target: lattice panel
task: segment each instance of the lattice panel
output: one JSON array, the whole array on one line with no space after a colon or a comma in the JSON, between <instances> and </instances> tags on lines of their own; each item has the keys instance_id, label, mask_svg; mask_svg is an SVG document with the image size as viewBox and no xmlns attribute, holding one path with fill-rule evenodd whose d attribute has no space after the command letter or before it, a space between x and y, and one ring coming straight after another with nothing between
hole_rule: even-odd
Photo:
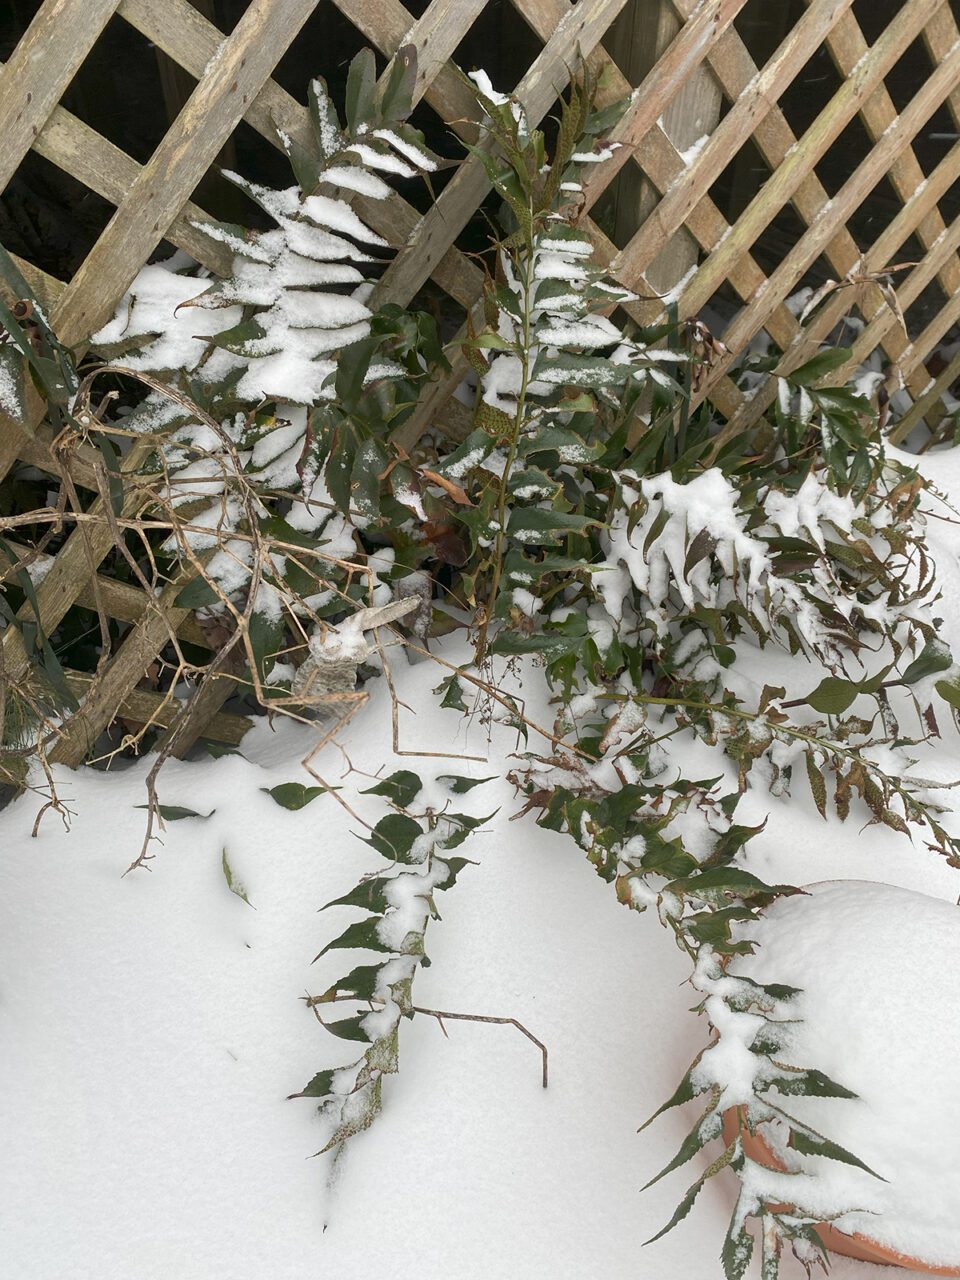
<instances>
[{"instance_id":1,"label":"lattice panel","mask_svg":"<svg viewBox=\"0 0 960 1280\"><path fill-rule=\"evenodd\" d=\"M604 102L637 90L613 137L624 145L590 172L582 221L612 274L644 299L630 308L638 322L653 323L667 305L651 285L678 244L697 253L696 271L685 271L672 296L681 317L697 316L722 296L734 301L721 323L726 350L697 394L714 402L728 436L758 419L776 394L773 379L746 394L736 382L736 358L761 334L782 354L781 369L798 367L851 314L857 319L850 364L825 380L839 384L871 356L882 363L886 389L903 410L891 437L900 441L920 422L936 430L960 379L960 355L954 349L960 315L960 216L946 224L941 208L960 180L960 140L926 173L915 142L938 111L960 130L960 33L950 0L905 0L871 43L865 38L852 0L809 0L776 49L759 65L744 35L745 0L511 0L531 34L531 60L514 91L535 123L550 112L582 53L602 78ZM278 150L277 125L299 141L307 139L307 110L269 77L316 7L319 0L253 0L228 38L188 0L46 0L0 74L0 188L6 186L30 148L115 206L114 215L71 280L63 282L21 262L63 343L79 348L103 322L161 239L169 240L216 273L229 267L218 245L191 225L209 217L190 197L242 119ZM117 652L93 679L68 676L85 693L82 709L53 756L76 764L115 714L175 726L177 705L136 687L173 628L197 644L205 642L188 612L174 607L175 583L159 599L97 573L116 540L105 509L102 464L92 449L58 455L37 401L32 436L0 420L0 479L19 458L95 495L37 588L42 626L51 632L73 605L95 597L131 626ZM112 18L126 20L197 82L193 93L150 159L142 165L59 104L69 84ZM357 200L360 214L399 249L377 287L377 299L406 305L428 281L479 322L482 271L457 243L490 190L482 165L468 158L424 216L398 195L385 204ZM477 108L452 58L491 0L433 0L417 19L397 0L334 0L343 16L388 60L403 43L418 47L417 95L465 141L475 138ZM677 30L638 86L631 85L604 45L620 12L651 15L668 5ZM461 434L464 414L452 394L465 372L457 342L450 344L451 373L433 383L397 438L409 449L429 425ZM719 88L724 105L695 148L683 148L671 137L669 108L704 74ZM619 248L602 227L600 212L623 168L633 166L644 176L649 211ZM799 130L785 104L804 67L826 53L837 74L820 110ZM765 177L731 222L716 192L748 144ZM177 744L181 752L198 733L236 742L247 722L218 710L232 684L221 680L208 695L204 723ZM817 166L837 155L844 130L864 129L870 146L837 188L828 194ZM926 50L930 68L899 112L885 80L917 40ZM882 182L895 199L896 209L867 246L854 235L855 217ZM815 267L844 283L802 324L791 298ZM802 227L768 272L762 267L764 238L786 213ZM16 679L28 662L19 634L8 627L2 653L5 678ZM922 251L895 275L896 307L879 283L909 243ZM901 318L922 298L923 323L904 326ZM121 517L135 517L139 496L132 486Z\"/></svg>"}]
</instances>

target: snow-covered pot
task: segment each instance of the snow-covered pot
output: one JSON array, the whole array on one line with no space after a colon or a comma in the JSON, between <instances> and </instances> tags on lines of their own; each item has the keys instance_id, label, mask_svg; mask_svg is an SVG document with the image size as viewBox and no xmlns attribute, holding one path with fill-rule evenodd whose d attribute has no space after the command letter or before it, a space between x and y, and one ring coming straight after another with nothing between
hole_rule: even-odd
<instances>
[{"instance_id":1,"label":"snow-covered pot","mask_svg":"<svg viewBox=\"0 0 960 1280\"><path fill-rule=\"evenodd\" d=\"M748 932L757 945L754 955L735 958L728 971L766 983L782 983L801 988L783 1060L796 1066L815 1067L857 1094L857 1099L789 1097L783 1109L854 1154L881 1178L835 1160L801 1155L761 1136L743 1130L746 1154L768 1168L797 1175L800 1191L834 1221L819 1228L829 1250L861 1260L904 1267L926 1274L960 1277L960 906L901 888L859 881L834 881L808 886L805 895L778 900ZM725 1116L725 1131L730 1137L738 1128L736 1111Z\"/></svg>"}]
</instances>

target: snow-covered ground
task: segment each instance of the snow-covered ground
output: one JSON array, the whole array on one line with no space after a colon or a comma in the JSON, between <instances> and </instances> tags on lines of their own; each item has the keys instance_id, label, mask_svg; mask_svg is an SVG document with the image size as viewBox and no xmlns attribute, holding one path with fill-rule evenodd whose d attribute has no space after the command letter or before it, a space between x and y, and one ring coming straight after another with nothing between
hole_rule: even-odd
<instances>
[{"instance_id":1,"label":"snow-covered ground","mask_svg":"<svg viewBox=\"0 0 960 1280\"><path fill-rule=\"evenodd\" d=\"M430 966L416 976L415 1000L426 1007L518 1018L550 1049L550 1085L543 1091L536 1047L510 1026L436 1021L421 1015L401 1027L401 1074L386 1081L384 1112L369 1131L353 1139L331 1182L329 1158L311 1159L325 1138L311 1100L285 1101L319 1069L352 1060L354 1046L323 1031L299 997L322 990L355 962L349 952L310 961L357 914L345 908L316 911L382 862L354 833L359 828L329 794L291 813L263 789L307 777L298 764L314 742L310 728L262 722L245 739L242 755L163 768L160 801L213 815L170 823L150 872L120 875L140 849L147 761L117 774L57 771L58 787L74 813L69 832L51 812L30 836L39 801L27 795L0 814L0 1271L13 1280L295 1280L343 1276L359 1280L710 1280L721 1275L718 1253L737 1191L734 1177L711 1179L688 1220L646 1249L695 1175L694 1165L640 1195L639 1188L674 1155L691 1119L672 1111L639 1136L635 1130L670 1093L704 1040L707 1027L693 1015L687 963L653 915L626 912L569 839L510 818L519 808L510 786L492 781L462 797L470 813L501 811L461 852L478 860L438 902L443 919L427 929ZM769 823L748 847L750 869L770 880L876 879L957 901L960 874L885 828L823 822L804 793L785 803L758 789L748 795L736 819ZM515 733L463 723L455 711L401 712L402 748L486 755L491 763L392 756L389 699L377 688L340 739L355 771L492 774L517 747ZM948 638L960 652L960 538L956 526L933 520L930 543L942 575ZM395 649L392 663L401 701L425 708L442 673L429 661L412 665ZM944 741L922 761L925 776L960 778L960 739L943 714ZM798 679L796 663L765 654L754 670L758 685ZM835 1258L832 1274L840 1280L908 1274ZM960 454L926 460L925 469L960 493ZM331 745L317 763L328 781L341 781L345 757ZM252 906L230 892L222 872L223 849ZM548 720L533 676L525 689L534 719ZM387 811L377 796L358 800L370 822ZM691 768L711 760L704 747L690 746ZM350 791L373 784L352 774ZM783 1280L803 1274L788 1260Z\"/></svg>"}]
</instances>

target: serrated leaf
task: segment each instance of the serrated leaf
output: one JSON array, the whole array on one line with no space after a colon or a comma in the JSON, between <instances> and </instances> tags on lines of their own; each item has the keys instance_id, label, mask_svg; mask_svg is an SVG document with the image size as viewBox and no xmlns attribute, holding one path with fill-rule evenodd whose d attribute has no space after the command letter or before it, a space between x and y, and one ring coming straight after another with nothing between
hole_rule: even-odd
<instances>
[{"instance_id":1,"label":"serrated leaf","mask_svg":"<svg viewBox=\"0 0 960 1280\"><path fill-rule=\"evenodd\" d=\"M710 1165L703 1175L688 1189L667 1225L643 1244L650 1244L663 1237L688 1215L700 1191L707 1180L729 1164L730 1164L738 1148L738 1143L734 1142L729 1145L720 1157Z\"/></svg>"},{"instance_id":2,"label":"serrated leaf","mask_svg":"<svg viewBox=\"0 0 960 1280\"><path fill-rule=\"evenodd\" d=\"M423 785L420 778L410 770L400 770L379 782L375 786L363 790L360 794L373 794L385 796L400 808L407 808L416 795L422 790Z\"/></svg>"},{"instance_id":3,"label":"serrated leaf","mask_svg":"<svg viewBox=\"0 0 960 1280\"><path fill-rule=\"evenodd\" d=\"M278 805L292 811L301 809L321 795L326 793L326 788L318 786L307 786L299 782L288 782L269 788L259 788L270 795Z\"/></svg>"},{"instance_id":4,"label":"serrated leaf","mask_svg":"<svg viewBox=\"0 0 960 1280\"><path fill-rule=\"evenodd\" d=\"M381 940L378 930L379 923L382 917L378 915L350 924L344 932L327 944L314 959L318 959L332 950L341 949L363 949L390 953L393 949Z\"/></svg>"},{"instance_id":5,"label":"serrated leaf","mask_svg":"<svg viewBox=\"0 0 960 1280\"><path fill-rule=\"evenodd\" d=\"M664 1103L638 1128L637 1133L641 1132L663 1113L675 1107L680 1106L706 1091L707 1086L697 1087L694 1083L694 1074L702 1056L702 1051L696 1058L676 1089L669 1099Z\"/></svg>"},{"instance_id":6,"label":"serrated leaf","mask_svg":"<svg viewBox=\"0 0 960 1280\"><path fill-rule=\"evenodd\" d=\"M859 1168L882 1181L886 1181L856 1156L841 1146L805 1126L801 1129L797 1126L797 1122L790 1117L786 1117L792 1128L788 1144L800 1154L821 1156Z\"/></svg>"},{"instance_id":7,"label":"serrated leaf","mask_svg":"<svg viewBox=\"0 0 960 1280\"><path fill-rule=\"evenodd\" d=\"M363 839L386 858L406 863L422 860L410 858L411 848L416 840L424 834L420 824L405 814L391 814L378 821L369 838Z\"/></svg>"},{"instance_id":8,"label":"serrated leaf","mask_svg":"<svg viewBox=\"0 0 960 1280\"><path fill-rule=\"evenodd\" d=\"M742 1280L751 1261L755 1241L742 1224L742 1216L735 1211L721 1251L721 1260L726 1280Z\"/></svg>"},{"instance_id":9,"label":"serrated leaf","mask_svg":"<svg viewBox=\"0 0 960 1280\"><path fill-rule=\"evenodd\" d=\"M805 761L808 780L816 806L822 818L826 819L827 815L826 808L827 793L825 779L813 756L813 752L807 751L805 755Z\"/></svg>"},{"instance_id":10,"label":"serrated leaf","mask_svg":"<svg viewBox=\"0 0 960 1280\"><path fill-rule=\"evenodd\" d=\"M715 1109L720 1096L719 1090L715 1089L713 1098L705 1111L683 1141L677 1153L669 1163L640 1189L646 1190L658 1182L668 1174L688 1162L710 1141L720 1134L720 1121Z\"/></svg>"},{"instance_id":11,"label":"serrated leaf","mask_svg":"<svg viewBox=\"0 0 960 1280\"><path fill-rule=\"evenodd\" d=\"M858 1095L833 1080L817 1069L799 1069L784 1072L763 1080L762 1089L775 1088L782 1094L788 1096L805 1096L856 1099Z\"/></svg>"},{"instance_id":12,"label":"serrated leaf","mask_svg":"<svg viewBox=\"0 0 960 1280\"><path fill-rule=\"evenodd\" d=\"M465 794L477 786L496 779L499 775L493 775L483 778L471 778L459 775L438 775L436 780L443 783L456 794Z\"/></svg>"},{"instance_id":13,"label":"serrated leaf","mask_svg":"<svg viewBox=\"0 0 960 1280\"><path fill-rule=\"evenodd\" d=\"M340 1069L331 1069L318 1072L301 1091L287 1096L287 1100L306 1097L315 1098L322 1098L332 1094L332 1082Z\"/></svg>"},{"instance_id":14,"label":"serrated leaf","mask_svg":"<svg viewBox=\"0 0 960 1280\"><path fill-rule=\"evenodd\" d=\"M156 810L164 821L177 821L192 818L204 820L210 818L217 810L212 809L209 813L203 814L186 807L157 804ZM145 804L134 806L139 809L147 809L151 806Z\"/></svg>"},{"instance_id":15,"label":"serrated leaf","mask_svg":"<svg viewBox=\"0 0 960 1280\"><path fill-rule=\"evenodd\" d=\"M378 915L384 914L389 905L384 891L389 881L383 877L372 877L359 883L347 893L325 904L320 911L339 905L356 907Z\"/></svg>"}]
</instances>

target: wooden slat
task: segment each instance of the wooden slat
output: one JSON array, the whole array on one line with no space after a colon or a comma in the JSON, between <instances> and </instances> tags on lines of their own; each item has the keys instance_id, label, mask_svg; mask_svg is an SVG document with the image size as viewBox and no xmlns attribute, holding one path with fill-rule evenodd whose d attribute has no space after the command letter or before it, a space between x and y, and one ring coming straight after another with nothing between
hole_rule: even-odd
<instances>
[{"instance_id":1,"label":"wooden slat","mask_svg":"<svg viewBox=\"0 0 960 1280\"><path fill-rule=\"evenodd\" d=\"M805 178L857 112L860 102L895 63L903 51L917 35L942 0L909 0L875 43L866 57L783 160L737 221L731 232L702 265L680 303L685 314L691 314L707 303L723 282L732 264L743 251L751 246L776 213L791 199ZM632 243L623 254L625 262L634 257ZM838 218L833 224L834 231L841 225Z\"/></svg>"},{"instance_id":2,"label":"wooden slat","mask_svg":"<svg viewBox=\"0 0 960 1280\"><path fill-rule=\"evenodd\" d=\"M686 219L739 149L744 137L753 133L758 124L773 108L778 98L793 81L853 0L813 0L808 9L749 87L734 104L694 162L675 185L671 187L623 252L622 263L625 270L645 269ZM768 183L760 207L770 218L778 206ZM798 159L794 166L798 171L807 166L805 156L802 164ZM854 100L854 87L848 90L849 99ZM741 246L746 249L754 242L748 239ZM921 0L921 3L934 4L940 0ZM843 126L838 125L830 140Z\"/></svg>"},{"instance_id":3,"label":"wooden slat","mask_svg":"<svg viewBox=\"0 0 960 1280\"><path fill-rule=\"evenodd\" d=\"M421 221L414 235L392 262L373 297L405 305L432 273L436 264L465 225L490 189L486 173L478 157L470 155ZM531 125L538 124L569 80L578 50L584 54L591 52L626 0L581 0L561 20L543 49L516 89L515 94L526 110Z\"/></svg>"},{"instance_id":4,"label":"wooden slat","mask_svg":"<svg viewBox=\"0 0 960 1280\"><path fill-rule=\"evenodd\" d=\"M940 163L924 187L917 190L863 257L861 269L864 273L881 271L888 266L904 242L927 212L955 181L960 167L960 142ZM796 341L786 348L780 366L785 372L794 369L811 357L852 306L854 301L847 290L839 290L822 305L799 333ZM853 359L828 381L841 384L898 321L881 296L871 310L861 298L860 306L869 321L864 331L853 343ZM776 381L771 379L760 387L729 425L731 433L751 425L761 417L776 396ZM897 294L912 300L930 277L923 277L930 256L904 281L897 285Z\"/></svg>"},{"instance_id":5,"label":"wooden slat","mask_svg":"<svg viewBox=\"0 0 960 1280\"><path fill-rule=\"evenodd\" d=\"M314 6L316 0L289 0L281 12L267 0L254 0L149 163L139 173L122 204L75 277L63 293L52 318L53 328L67 345L78 344L107 319L144 260L166 230ZM108 520L82 524L72 533L37 591L41 629L49 635L114 543ZM4 669L13 680L25 670L28 661L18 630L9 627L3 638ZM146 446L136 446L123 462L125 475L139 467ZM145 496L135 488L127 492L123 513L133 515ZM98 499L90 511L102 513L102 502Z\"/></svg>"},{"instance_id":6,"label":"wooden slat","mask_svg":"<svg viewBox=\"0 0 960 1280\"><path fill-rule=\"evenodd\" d=\"M724 337L731 351L719 362L718 371L728 368L749 339L763 326L767 313L795 284L805 269L817 256L835 229L864 199L944 98L960 69L960 44L920 88L903 113L854 172L830 203L778 265L753 303L732 322Z\"/></svg>"},{"instance_id":7,"label":"wooden slat","mask_svg":"<svg viewBox=\"0 0 960 1280\"><path fill-rule=\"evenodd\" d=\"M84 341L111 316L117 302L157 243L161 240L278 61L316 5L317 0L286 0L282 6L267 0L254 0L156 151L131 184L129 192L64 293L54 318L55 331L68 346Z\"/></svg>"},{"instance_id":8,"label":"wooden slat","mask_svg":"<svg viewBox=\"0 0 960 1280\"><path fill-rule=\"evenodd\" d=\"M123 0L119 13L188 72L199 77L221 43L223 35L185 0ZM243 118L278 150L283 150L277 134L277 125L302 144L311 146L312 134L307 109L273 81L268 81L250 104ZM444 0L437 0L417 24L401 5L380 2L372 11L383 20L377 27L377 46L390 57L402 43L426 39L428 50L434 41L441 53L453 40L452 33L440 24L433 11L444 6ZM372 228L393 244L403 244L415 228L421 215L397 193L386 202L357 198L353 203ZM468 305L483 281L480 269L459 250L450 249L435 267L433 278L448 294L463 305ZM445 67L430 81L427 76L435 70L434 49L427 57L421 51L417 84L418 92L439 78L446 88L448 106L454 101L474 107L470 95L451 67ZM469 0L476 7L487 0ZM397 10L407 21L397 21Z\"/></svg>"},{"instance_id":9,"label":"wooden slat","mask_svg":"<svg viewBox=\"0 0 960 1280\"><path fill-rule=\"evenodd\" d=\"M124 638L111 660L86 690L80 710L67 721L49 756L51 761L77 767L92 748L102 732L116 715L116 709L134 688L156 656L186 619L189 610L175 607L174 600L185 584L182 579L168 585L143 613L138 622Z\"/></svg>"},{"instance_id":10,"label":"wooden slat","mask_svg":"<svg viewBox=\"0 0 960 1280\"><path fill-rule=\"evenodd\" d=\"M76 604L95 611L102 604L109 616L120 621L136 623L143 618L150 604L150 599L139 586L111 578L104 574L97 574L95 587L93 580L86 582L76 598ZM205 649L210 649L210 642L192 614L188 614L176 629L180 638ZM45 553L37 553L27 545L5 538L6 545L24 561L42 566L51 565L56 557Z\"/></svg>"},{"instance_id":11,"label":"wooden slat","mask_svg":"<svg viewBox=\"0 0 960 1280\"><path fill-rule=\"evenodd\" d=\"M181 705L177 699L167 698L148 690L131 689L115 710L115 718L123 718L139 724L153 723L163 728L169 727L180 713ZM209 719L200 737L237 746L254 722L249 718L228 713L217 712ZM89 690L94 678L86 673L67 671L65 675L69 687L79 697L83 697Z\"/></svg>"},{"instance_id":12,"label":"wooden slat","mask_svg":"<svg viewBox=\"0 0 960 1280\"><path fill-rule=\"evenodd\" d=\"M928 388L890 433L889 437L893 443L900 443L910 432L938 403L942 412L942 396L960 377L960 351L958 351L937 378L931 382Z\"/></svg>"},{"instance_id":13,"label":"wooden slat","mask_svg":"<svg viewBox=\"0 0 960 1280\"><path fill-rule=\"evenodd\" d=\"M141 173L143 166L64 108L56 107L35 141L34 150L114 205L120 206ZM183 249L200 263L220 275L229 275L232 265L232 256L225 246L204 235L192 225L193 221L210 222L210 215L188 200L173 219L164 237Z\"/></svg>"},{"instance_id":14,"label":"wooden slat","mask_svg":"<svg viewBox=\"0 0 960 1280\"><path fill-rule=\"evenodd\" d=\"M17 45L0 75L0 191L5 188L80 66L118 6L119 0L45 0Z\"/></svg>"},{"instance_id":15,"label":"wooden slat","mask_svg":"<svg viewBox=\"0 0 960 1280\"><path fill-rule=\"evenodd\" d=\"M848 14L845 21L839 23L826 43L839 69L845 77L850 75L857 64L867 54L868 46L852 14ZM882 80L862 104L860 115L872 142L876 144L899 114ZM907 147L892 164L887 176L900 199L905 203L926 179L912 147ZM930 249L944 229L944 220L935 205L916 227L915 234L925 250ZM945 261L939 277L947 295L960 289L960 264L953 258ZM949 49L942 49L935 61L941 61L948 55ZM945 5L931 19L934 23L939 15L947 11Z\"/></svg>"}]
</instances>

